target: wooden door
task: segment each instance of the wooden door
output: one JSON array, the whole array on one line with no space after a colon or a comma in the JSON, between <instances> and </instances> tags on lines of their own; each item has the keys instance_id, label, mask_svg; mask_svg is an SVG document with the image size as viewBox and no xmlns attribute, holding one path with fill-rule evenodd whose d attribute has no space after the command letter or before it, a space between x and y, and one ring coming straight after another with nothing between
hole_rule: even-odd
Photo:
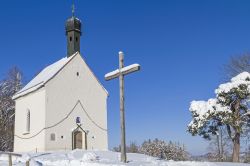
<instances>
[{"instance_id":1,"label":"wooden door","mask_svg":"<svg viewBox=\"0 0 250 166\"><path fill-rule=\"evenodd\" d=\"M82 149L82 145L83 141L82 132L80 131L75 131L74 134L74 149Z\"/></svg>"}]
</instances>

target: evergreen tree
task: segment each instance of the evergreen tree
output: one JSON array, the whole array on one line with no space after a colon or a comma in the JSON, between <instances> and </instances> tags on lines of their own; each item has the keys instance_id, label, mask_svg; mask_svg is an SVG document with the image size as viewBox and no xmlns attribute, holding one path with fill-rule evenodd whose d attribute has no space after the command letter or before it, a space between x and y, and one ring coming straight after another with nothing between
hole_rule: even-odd
<instances>
[{"instance_id":1,"label":"evergreen tree","mask_svg":"<svg viewBox=\"0 0 250 166\"><path fill-rule=\"evenodd\" d=\"M244 131L244 129L249 128L250 122L250 111L248 111L249 100L250 94L250 75L248 72L244 72L231 79L231 81L227 83L220 85L218 89L216 89L216 99L210 99L207 101L193 101L190 106L190 111L192 114L193 119L188 126L188 131L193 135L200 135L207 139L211 139L211 135L216 135L220 126L225 126L227 130L228 135L233 143L233 149L232 160L235 162L239 162L240 146L240 141L241 135Z\"/></svg>"}]
</instances>

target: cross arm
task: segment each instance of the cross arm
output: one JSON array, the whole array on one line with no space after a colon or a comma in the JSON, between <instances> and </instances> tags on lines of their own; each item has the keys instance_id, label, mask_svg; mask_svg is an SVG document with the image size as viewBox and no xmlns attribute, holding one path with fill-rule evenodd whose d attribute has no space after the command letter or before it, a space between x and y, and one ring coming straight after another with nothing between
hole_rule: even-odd
<instances>
[{"instance_id":1,"label":"cross arm","mask_svg":"<svg viewBox=\"0 0 250 166\"><path fill-rule=\"evenodd\" d=\"M106 74L105 77L105 79L106 81L111 80L120 76L120 74L125 75L135 72L140 70L140 65L138 64L133 64L128 66L121 68L123 69L117 69L111 72Z\"/></svg>"},{"instance_id":2,"label":"cross arm","mask_svg":"<svg viewBox=\"0 0 250 166\"><path fill-rule=\"evenodd\" d=\"M140 65L138 64L133 64L131 65L130 65L121 69L121 73L124 75L126 75L140 70Z\"/></svg>"},{"instance_id":3,"label":"cross arm","mask_svg":"<svg viewBox=\"0 0 250 166\"><path fill-rule=\"evenodd\" d=\"M105 77L105 79L106 81L111 80L115 78L119 77L120 74L120 70L118 69L116 70L115 70L106 74Z\"/></svg>"}]
</instances>

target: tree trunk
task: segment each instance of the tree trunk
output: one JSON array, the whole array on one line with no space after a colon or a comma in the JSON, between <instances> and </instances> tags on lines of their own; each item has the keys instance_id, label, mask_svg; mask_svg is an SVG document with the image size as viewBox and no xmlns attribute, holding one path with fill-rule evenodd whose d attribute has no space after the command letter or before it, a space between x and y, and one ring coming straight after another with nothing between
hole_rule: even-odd
<instances>
[{"instance_id":1,"label":"tree trunk","mask_svg":"<svg viewBox=\"0 0 250 166\"><path fill-rule=\"evenodd\" d=\"M240 148L240 133L236 133L234 138L233 141L233 151L232 158L233 162L239 162Z\"/></svg>"},{"instance_id":2,"label":"tree trunk","mask_svg":"<svg viewBox=\"0 0 250 166\"><path fill-rule=\"evenodd\" d=\"M224 157L224 149L223 145L224 145L223 135L223 131L221 130L223 130L221 126L219 129L220 133L220 145L221 151L220 149L221 154L220 158L221 156L220 161L222 161L223 163Z\"/></svg>"},{"instance_id":3,"label":"tree trunk","mask_svg":"<svg viewBox=\"0 0 250 166\"><path fill-rule=\"evenodd\" d=\"M218 157L217 155L218 159L216 160L220 161L221 159L221 155L220 146L219 133L216 135L217 141L217 146L218 150L217 148L218 152Z\"/></svg>"}]
</instances>

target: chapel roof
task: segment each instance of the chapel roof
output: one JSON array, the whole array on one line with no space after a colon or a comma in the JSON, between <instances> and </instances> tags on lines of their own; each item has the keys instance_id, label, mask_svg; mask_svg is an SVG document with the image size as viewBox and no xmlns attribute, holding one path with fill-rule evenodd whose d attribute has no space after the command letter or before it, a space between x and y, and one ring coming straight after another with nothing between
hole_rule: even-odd
<instances>
[{"instance_id":1,"label":"chapel roof","mask_svg":"<svg viewBox=\"0 0 250 166\"><path fill-rule=\"evenodd\" d=\"M72 58L73 59L77 54L78 56L79 52L76 52L76 53L69 57L65 57L54 63L46 67L37 75L25 86L13 96L13 99L16 99L20 97L35 91L41 88L42 87L58 73L64 66L68 64ZM96 77L95 77L99 83L106 92L108 95L108 93L105 88L104 88ZM93 75L95 74L91 71Z\"/></svg>"},{"instance_id":2,"label":"chapel roof","mask_svg":"<svg viewBox=\"0 0 250 166\"><path fill-rule=\"evenodd\" d=\"M25 86L13 96L13 99L15 99L19 97L27 94L37 90L43 86L61 70L71 59L77 55L77 53L75 53L75 54L67 58L68 57L65 57L54 63L46 67L37 75Z\"/></svg>"}]
</instances>

